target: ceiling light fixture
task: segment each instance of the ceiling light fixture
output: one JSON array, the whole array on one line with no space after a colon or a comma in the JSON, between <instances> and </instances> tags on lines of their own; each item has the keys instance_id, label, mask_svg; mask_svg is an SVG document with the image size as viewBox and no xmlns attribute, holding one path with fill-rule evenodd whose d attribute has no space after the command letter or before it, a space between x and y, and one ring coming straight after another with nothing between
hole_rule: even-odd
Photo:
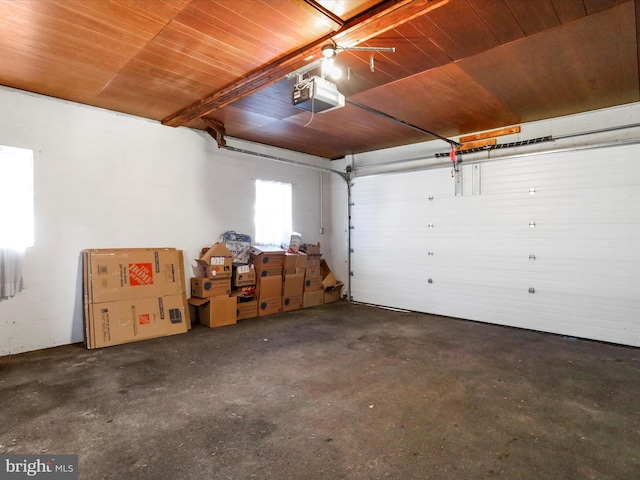
<instances>
[{"instance_id":1,"label":"ceiling light fixture","mask_svg":"<svg viewBox=\"0 0 640 480\"><path fill-rule=\"evenodd\" d=\"M336 80L342 77L342 71L334 62L333 58L325 58L322 64L322 73L323 77L327 75Z\"/></svg>"},{"instance_id":2,"label":"ceiling light fixture","mask_svg":"<svg viewBox=\"0 0 640 480\"><path fill-rule=\"evenodd\" d=\"M337 48L336 46L331 44L327 44L322 47L322 56L326 59L332 59L336 57L336 52Z\"/></svg>"}]
</instances>

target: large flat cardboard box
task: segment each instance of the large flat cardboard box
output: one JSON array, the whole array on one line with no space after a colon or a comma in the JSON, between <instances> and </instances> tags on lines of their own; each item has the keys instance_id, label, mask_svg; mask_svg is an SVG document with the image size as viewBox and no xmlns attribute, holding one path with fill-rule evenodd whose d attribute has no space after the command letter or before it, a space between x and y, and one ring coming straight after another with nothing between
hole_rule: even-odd
<instances>
[{"instance_id":1,"label":"large flat cardboard box","mask_svg":"<svg viewBox=\"0 0 640 480\"><path fill-rule=\"evenodd\" d=\"M307 308L324 304L324 290L319 290L317 291L305 292L303 295L303 308Z\"/></svg>"},{"instance_id":2,"label":"large flat cardboard box","mask_svg":"<svg viewBox=\"0 0 640 480\"><path fill-rule=\"evenodd\" d=\"M234 257L231 251L221 242L217 242L205 251L201 252L201 256L196 261L203 270L204 276L211 278L230 277L232 276L232 266Z\"/></svg>"},{"instance_id":3,"label":"large flat cardboard box","mask_svg":"<svg viewBox=\"0 0 640 480\"><path fill-rule=\"evenodd\" d=\"M235 297L224 296L212 297L204 299L191 297L188 302L197 306L199 322L207 327L214 328L235 324L236 322L236 308L237 302Z\"/></svg>"},{"instance_id":4,"label":"large flat cardboard box","mask_svg":"<svg viewBox=\"0 0 640 480\"><path fill-rule=\"evenodd\" d=\"M172 248L134 248L130 249L83 249L83 304L84 339L88 350L185 332L191 328L191 324L186 294L183 251Z\"/></svg>"},{"instance_id":5,"label":"large flat cardboard box","mask_svg":"<svg viewBox=\"0 0 640 480\"><path fill-rule=\"evenodd\" d=\"M182 252L172 248L149 249L143 248L133 249L96 249L83 251L87 282L85 282L87 299L90 303L98 303L146 298L155 298L183 293L184 289L182 282L183 274Z\"/></svg>"},{"instance_id":6,"label":"large flat cardboard box","mask_svg":"<svg viewBox=\"0 0 640 480\"><path fill-rule=\"evenodd\" d=\"M231 289L231 278L219 278L197 277L192 277L190 281L191 283L191 296L193 297L206 298L218 296L226 296L230 295Z\"/></svg>"},{"instance_id":7,"label":"large flat cardboard box","mask_svg":"<svg viewBox=\"0 0 640 480\"><path fill-rule=\"evenodd\" d=\"M233 264L233 273L232 282L234 287L239 287L255 285L257 280L255 266L252 264Z\"/></svg>"},{"instance_id":8,"label":"large flat cardboard box","mask_svg":"<svg viewBox=\"0 0 640 480\"><path fill-rule=\"evenodd\" d=\"M151 298L95 303L88 306L91 325L90 336L87 340L87 348L99 348L187 332L189 320L188 312L185 305L183 294Z\"/></svg>"},{"instance_id":9,"label":"large flat cardboard box","mask_svg":"<svg viewBox=\"0 0 640 480\"><path fill-rule=\"evenodd\" d=\"M253 246L250 251L250 261L255 266L257 276L260 277L282 275L284 261L285 251L279 247L267 246Z\"/></svg>"}]
</instances>

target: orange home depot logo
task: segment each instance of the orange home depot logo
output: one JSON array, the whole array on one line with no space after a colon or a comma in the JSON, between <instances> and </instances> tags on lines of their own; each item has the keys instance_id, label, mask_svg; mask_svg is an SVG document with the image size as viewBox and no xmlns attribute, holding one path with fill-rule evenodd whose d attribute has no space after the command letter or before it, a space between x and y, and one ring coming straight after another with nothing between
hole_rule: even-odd
<instances>
[{"instance_id":1,"label":"orange home depot logo","mask_svg":"<svg viewBox=\"0 0 640 480\"><path fill-rule=\"evenodd\" d=\"M141 314L143 315L139 315L139 324L142 325L146 325L151 323L150 320L150 315L148 314Z\"/></svg>"},{"instance_id":2,"label":"orange home depot logo","mask_svg":"<svg viewBox=\"0 0 640 480\"><path fill-rule=\"evenodd\" d=\"M153 272L151 263L137 263L135 264L129 264L129 282L131 286L148 285L153 285Z\"/></svg>"}]
</instances>

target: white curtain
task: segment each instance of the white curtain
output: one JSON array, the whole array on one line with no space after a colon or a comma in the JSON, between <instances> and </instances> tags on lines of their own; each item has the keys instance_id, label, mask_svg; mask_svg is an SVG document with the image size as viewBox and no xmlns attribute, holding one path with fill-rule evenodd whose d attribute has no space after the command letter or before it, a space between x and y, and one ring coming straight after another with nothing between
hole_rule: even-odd
<instances>
[{"instance_id":1,"label":"white curtain","mask_svg":"<svg viewBox=\"0 0 640 480\"><path fill-rule=\"evenodd\" d=\"M24 289L22 274L25 253L24 249L8 248L0 249L0 299L5 300L15 295Z\"/></svg>"},{"instance_id":2,"label":"white curtain","mask_svg":"<svg viewBox=\"0 0 640 480\"><path fill-rule=\"evenodd\" d=\"M253 242L258 245L271 245L280 246L284 243L288 244L292 229L292 186L289 184L260 180L256 180L256 203L255 216L256 236Z\"/></svg>"}]
</instances>

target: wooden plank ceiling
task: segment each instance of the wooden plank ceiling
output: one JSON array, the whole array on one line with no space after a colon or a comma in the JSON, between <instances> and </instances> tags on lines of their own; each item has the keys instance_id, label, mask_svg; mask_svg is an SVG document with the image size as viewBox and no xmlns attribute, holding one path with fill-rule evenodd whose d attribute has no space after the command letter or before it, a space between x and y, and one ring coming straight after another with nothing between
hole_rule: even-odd
<instances>
[{"instance_id":1,"label":"wooden plank ceiling","mask_svg":"<svg viewBox=\"0 0 640 480\"><path fill-rule=\"evenodd\" d=\"M353 105L359 103L421 128L449 138L473 132L639 101L638 38L639 0L314 0L0 0L0 84L160 121L168 125L205 129L211 122L225 127L226 135L333 159L360 152L428 140L435 137ZM342 46L395 47L395 52L341 51L335 61L346 74L335 82L348 101L346 107L314 115L291 105L294 80L285 75L321 58L321 46L333 41Z\"/></svg>"}]
</instances>

